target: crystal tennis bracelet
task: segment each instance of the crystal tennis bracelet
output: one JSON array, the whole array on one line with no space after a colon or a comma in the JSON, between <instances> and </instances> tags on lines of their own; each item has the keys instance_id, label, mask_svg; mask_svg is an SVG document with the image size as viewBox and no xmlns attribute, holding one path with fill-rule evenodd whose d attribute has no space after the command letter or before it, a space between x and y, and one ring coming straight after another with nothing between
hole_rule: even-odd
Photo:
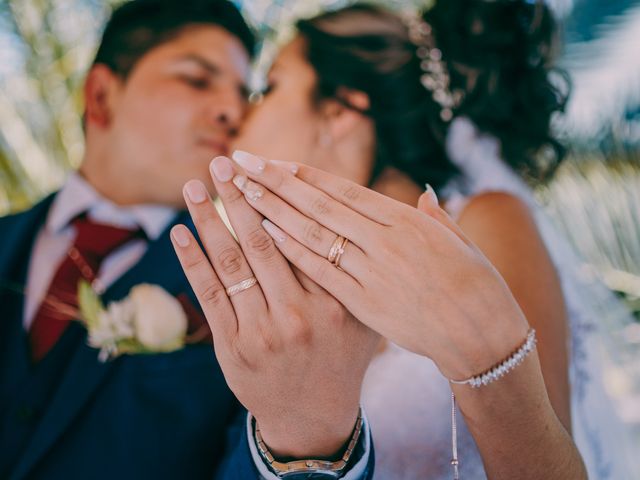
<instances>
[{"instance_id":1,"label":"crystal tennis bracelet","mask_svg":"<svg viewBox=\"0 0 640 480\"><path fill-rule=\"evenodd\" d=\"M448 379L451 384L466 384L471 385L472 389L487 385L500 378L522 363L531 351L533 351L536 345L536 338L535 331L532 327L528 332L524 343L513 353L503 361L486 371L478 375L459 381ZM452 391L451 398L452 446L452 458L451 463L453 470L453 480L459 480L459 461L457 449L457 435L456 404L455 395Z\"/></svg>"},{"instance_id":2,"label":"crystal tennis bracelet","mask_svg":"<svg viewBox=\"0 0 640 480\"><path fill-rule=\"evenodd\" d=\"M461 381L448 379L450 383L457 384L466 384L470 385L474 388L487 385L500 378L512 370L522 362L535 347L536 343L536 339L535 330L532 328L528 331L526 339L520 347L505 360L486 371L480 374Z\"/></svg>"}]
</instances>

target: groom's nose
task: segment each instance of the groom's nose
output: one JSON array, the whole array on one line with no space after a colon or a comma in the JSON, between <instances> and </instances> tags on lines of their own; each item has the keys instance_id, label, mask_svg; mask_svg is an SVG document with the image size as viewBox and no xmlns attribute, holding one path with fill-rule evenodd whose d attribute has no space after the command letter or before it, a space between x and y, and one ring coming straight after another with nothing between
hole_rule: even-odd
<instances>
[{"instance_id":1,"label":"groom's nose","mask_svg":"<svg viewBox=\"0 0 640 480\"><path fill-rule=\"evenodd\" d=\"M208 107L207 114L209 121L218 127L224 127L234 131L238 128L246 110L247 104L246 100L242 92L236 91L231 91L230 89L210 97L208 101Z\"/></svg>"}]
</instances>

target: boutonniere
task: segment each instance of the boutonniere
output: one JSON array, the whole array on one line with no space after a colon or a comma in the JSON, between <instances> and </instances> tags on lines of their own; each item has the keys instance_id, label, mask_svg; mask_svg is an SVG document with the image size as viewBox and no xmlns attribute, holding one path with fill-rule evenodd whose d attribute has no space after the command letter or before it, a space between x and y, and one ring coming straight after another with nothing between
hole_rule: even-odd
<instances>
[{"instance_id":1,"label":"boutonniere","mask_svg":"<svg viewBox=\"0 0 640 480\"><path fill-rule=\"evenodd\" d=\"M106 307L87 281L81 281L79 285L78 294L80 317L88 332L88 345L100 350L98 357L101 362L126 354L166 353L181 349L187 342L188 318L180 302L161 287L149 284L141 284L132 288L128 296L121 300L110 302Z\"/></svg>"}]
</instances>

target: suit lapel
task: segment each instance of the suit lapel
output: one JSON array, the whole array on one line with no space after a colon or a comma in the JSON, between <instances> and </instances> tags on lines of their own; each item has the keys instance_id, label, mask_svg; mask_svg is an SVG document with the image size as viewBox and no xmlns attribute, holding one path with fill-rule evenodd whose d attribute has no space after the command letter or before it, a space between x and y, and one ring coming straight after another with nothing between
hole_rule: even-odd
<instances>
[{"instance_id":1,"label":"suit lapel","mask_svg":"<svg viewBox=\"0 0 640 480\"><path fill-rule=\"evenodd\" d=\"M0 339L19 339L19 341L10 343L2 342L2 352L0 352L0 365L3 369L2 374L9 385L14 381L9 378L21 378L28 373L30 366L29 352L27 346L27 336L23 326L23 315L25 300L24 292L31 253L38 232L44 223L55 194L52 194L28 211L8 218L0 219L7 230L0 238L0 303L2 307L0 311Z\"/></svg>"},{"instance_id":2,"label":"suit lapel","mask_svg":"<svg viewBox=\"0 0 640 480\"><path fill-rule=\"evenodd\" d=\"M31 467L51 448L75 418L81 409L96 391L109 371L117 366L118 361L98 362L98 350L89 347L84 340L81 345L75 352L60 385L30 442L14 472L16 479L26 475ZM156 241L150 243L146 252L140 261L111 286L107 290L103 296L104 304L126 297L133 286L142 283L153 283L159 285L173 295L190 290L189 286L178 261L169 238L169 229L176 223L187 223L188 214L182 212Z\"/></svg>"},{"instance_id":3,"label":"suit lapel","mask_svg":"<svg viewBox=\"0 0 640 480\"><path fill-rule=\"evenodd\" d=\"M52 194L26 212L6 218L0 220L2 227L6 225L7 231L0 236L0 280L6 281L10 279L17 263L28 265L31 250L39 229L44 223L55 194Z\"/></svg>"}]
</instances>

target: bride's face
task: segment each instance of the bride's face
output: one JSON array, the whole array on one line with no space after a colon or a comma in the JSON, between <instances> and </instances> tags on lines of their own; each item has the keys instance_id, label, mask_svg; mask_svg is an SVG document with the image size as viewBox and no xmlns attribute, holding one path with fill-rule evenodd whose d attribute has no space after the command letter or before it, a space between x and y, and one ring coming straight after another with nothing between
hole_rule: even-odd
<instances>
[{"instance_id":1,"label":"bride's face","mask_svg":"<svg viewBox=\"0 0 640 480\"><path fill-rule=\"evenodd\" d=\"M305 57L304 40L297 37L280 51L268 75L267 89L261 102L251 108L232 147L258 154L266 158L304 163L356 181L366 180L366 174L354 176L354 158L349 165L337 158L330 132L330 117L323 108L327 102L318 102L314 97L317 75L314 69Z\"/></svg>"},{"instance_id":2,"label":"bride's face","mask_svg":"<svg viewBox=\"0 0 640 480\"><path fill-rule=\"evenodd\" d=\"M316 75L314 70L304 57L302 40L298 38L283 48L276 59L268 75L267 85L262 102L251 108L234 143L235 148L253 152L267 158L308 163L308 156L318 141L322 120L320 113L312 101L312 93L316 80Z\"/></svg>"}]
</instances>

